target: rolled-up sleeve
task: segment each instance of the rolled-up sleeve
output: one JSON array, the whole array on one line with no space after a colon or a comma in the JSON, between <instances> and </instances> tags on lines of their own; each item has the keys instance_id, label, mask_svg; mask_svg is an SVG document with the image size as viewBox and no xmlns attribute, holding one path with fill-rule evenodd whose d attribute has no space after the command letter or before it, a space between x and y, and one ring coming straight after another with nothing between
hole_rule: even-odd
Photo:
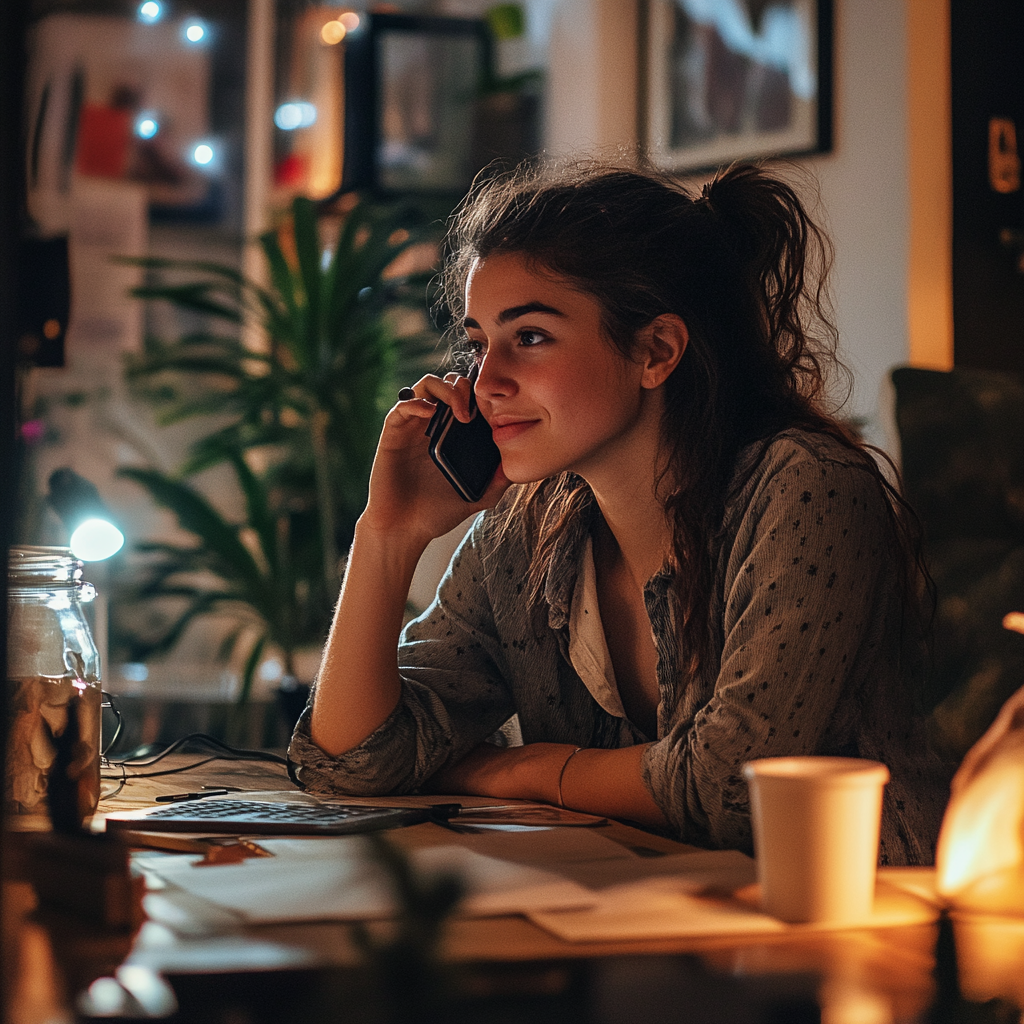
<instances>
[{"instance_id":1,"label":"rolled-up sleeve","mask_svg":"<svg viewBox=\"0 0 1024 1024\"><path fill-rule=\"evenodd\" d=\"M809 458L794 458L758 483L741 516L731 547L724 550L719 599L722 604L721 657L710 676L711 696L684 692L672 727L644 753L643 776L653 796L682 839L706 846L752 850L749 799L741 768L746 761L767 756L837 753L856 741L857 704L880 656L898 610L892 523L881 486L869 472L859 466ZM680 686L701 689L699 679Z\"/></svg>"},{"instance_id":2,"label":"rolled-up sleeve","mask_svg":"<svg viewBox=\"0 0 1024 1024\"><path fill-rule=\"evenodd\" d=\"M483 521L478 519L454 555L433 603L404 629L397 652L402 696L389 718L359 745L335 757L313 744L309 727L312 699L296 727L288 751L298 782L312 791L358 795L402 794L412 792L447 764L454 763L498 729L514 713L479 552Z\"/></svg>"}]
</instances>

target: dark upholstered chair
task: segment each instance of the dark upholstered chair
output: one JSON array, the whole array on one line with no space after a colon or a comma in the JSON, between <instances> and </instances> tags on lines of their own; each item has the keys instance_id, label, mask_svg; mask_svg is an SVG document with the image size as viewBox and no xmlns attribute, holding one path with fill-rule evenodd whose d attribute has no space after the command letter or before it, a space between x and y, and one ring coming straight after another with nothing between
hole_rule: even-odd
<instances>
[{"instance_id":1,"label":"dark upholstered chair","mask_svg":"<svg viewBox=\"0 0 1024 1024\"><path fill-rule=\"evenodd\" d=\"M923 522L925 553L938 590L933 670L931 676L932 722L939 747L959 758L989 724L1004 701L1024 683L1024 638L1001 628L1002 617L1009 611L1024 611L1024 382L1012 375L957 367L948 372L903 367L892 370L906 494Z\"/></svg>"}]
</instances>

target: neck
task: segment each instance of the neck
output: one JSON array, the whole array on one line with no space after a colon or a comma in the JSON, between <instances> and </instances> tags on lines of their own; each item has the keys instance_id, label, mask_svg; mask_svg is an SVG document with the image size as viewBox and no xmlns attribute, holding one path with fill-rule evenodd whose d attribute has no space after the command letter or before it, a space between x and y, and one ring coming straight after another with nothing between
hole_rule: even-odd
<instances>
[{"instance_id":1,"label":"neck","mask_svg":"<svg viewBox=\"0 0 1024 1024\"><path fill-rule=\"evenodd\" d=\"M672 528L662 503L655 493L655 476L653 470L650 474L639 474L631 479L619 481L618 486L593 489L601 515L594 529L595 558L599 564L611 564L620 559L639 588L661 569L672 546Z\"/></svg>"},{"instance_id":2,"label":"neck","mask_svg":"<svg viewBox=\"0 0 1024 1024\"><path fill-rule=\"evenodd\" d=\"M659 439L662 414L661 392L644 391L638 417L632 429L623 435L596 464L578 469L591 488L601 512L602 522L595 530L595 560L609 567L621 561L640 588L661 568L672 547L672 528L657 490L661 460Z\"/></svg>"}]
</instances>

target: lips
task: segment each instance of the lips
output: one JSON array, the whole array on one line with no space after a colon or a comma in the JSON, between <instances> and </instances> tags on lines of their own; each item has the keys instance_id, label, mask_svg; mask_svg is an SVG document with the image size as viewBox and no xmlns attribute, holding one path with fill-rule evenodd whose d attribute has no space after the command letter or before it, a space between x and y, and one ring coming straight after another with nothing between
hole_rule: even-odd
<instances>
[{"instance_id":1,"label":"lips","mask_svg":"<svg viewBox=\"0 0 1024 1024\"><path fill-rule=\"evenodd\" d=\"M517 417L513 415L504 414L488 419L492 429L493 440L500 446L504 442L510 441L524 433L540 421L536 419Z\"/></svg>"}]
</instances>

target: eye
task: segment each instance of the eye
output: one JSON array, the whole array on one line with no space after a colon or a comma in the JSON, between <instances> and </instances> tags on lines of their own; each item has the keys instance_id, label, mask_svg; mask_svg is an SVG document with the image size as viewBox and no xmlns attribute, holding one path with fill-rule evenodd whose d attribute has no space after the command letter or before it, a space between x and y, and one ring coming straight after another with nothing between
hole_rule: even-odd
<instances>
[{"instance_id":1,"label":"eye","mask_svg":"<svg viewBox=\"0 0 1024 1024\"><path fill-rule=\"evenodd\" d=\"M534 347L542 343L547 340L547 336L538 331L530 329L524 329L518 333L520 344L526 347Z\"/></svg>"}]
</instances>

